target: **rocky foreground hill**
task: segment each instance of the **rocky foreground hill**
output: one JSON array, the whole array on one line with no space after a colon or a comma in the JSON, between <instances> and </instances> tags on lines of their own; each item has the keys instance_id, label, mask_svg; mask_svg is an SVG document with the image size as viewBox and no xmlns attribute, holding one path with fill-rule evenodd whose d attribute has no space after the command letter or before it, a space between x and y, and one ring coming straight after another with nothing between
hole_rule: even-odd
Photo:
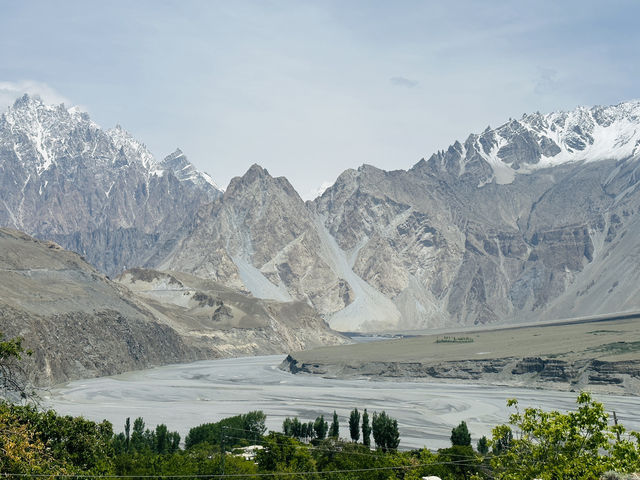
<instances>
[{"instance_id":1,"label":"rocky foreground hill","mask_svg":"<svg viewBox=\"0 0 640 480\"><path fill-rule=\"evenodd\" d=\"M22 336L26 348L33 350L33 355L26 360L31 380L40 385L49 385L72 379L108 375L157 365L232 356L280 353L323 345L346 343L345 338L331 331L323 320L306 303L263 301L237 292L213 282L186 275L136 269L125 272L116 283L91 266L80 255L65 250L55 243L40 241L18 231L2 228L0 232L0 329L7 337Z\"/></svg>"},{"instance_id":2,"label":"rocky foreground hill","mask_svg":"<svg viewBox=\"0 0 640 480\"><path fill-rule=\"evenodd\" d=\"M345 331L400 330L520 322L640 309L639 219L640 102L548 114L530 114L468 138L415 164L411 169L387 172L367 165L345 171L318 199L305 203L285 178L275 178L257 164L221 192L209 177L197 171L178 150L160 163L121 128L104 131L75 109L44 105L39 100L24 96L0 118L0 223L58 243L80 253L103 272L113 276L133 267L178 271L209 279L264 299L305 302L336 328Z\"/></svg>"}]
</instances>

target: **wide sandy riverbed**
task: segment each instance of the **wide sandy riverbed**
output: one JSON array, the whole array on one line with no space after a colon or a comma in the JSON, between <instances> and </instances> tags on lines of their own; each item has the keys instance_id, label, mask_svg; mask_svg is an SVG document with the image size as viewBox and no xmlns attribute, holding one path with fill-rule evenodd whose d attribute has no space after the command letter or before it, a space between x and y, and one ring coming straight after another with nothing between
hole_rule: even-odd
<instances>
[{"instance_id":1,"label":"wide sandy riverbed","mask_svg":"<svg viewBox=\"0 0 640 480\"><path fill-rule=\"evenodd\" d=\"M259 409L267 414L267 427L279 431L285 416L297 416L305 420L312 420L321 413L329 420L335 408L341 420L341 436L348 438L348 413L353 408L367 408L369 412L384 410L399 421L402 449L426 446L432 449L448 446L451 428L463 420L467 422L475 442L482 435L489 435L492 427L508 420L509 411L505 406L506 398L518 398L522 407L539 406L545 409L571 409L575 403L576 393L517 388L452 384L327 379L308 375L293 375L277 369L284 356L264 356L219 360L167 366L109 377L75 381L54 390L45 396L45 404L63 414L81 415L94 420L107 419L113 423L115 431L122 431L126 417L143 417L148 427L164 422L172 430L178 430L183 438L192 426ZM640 430L640 398L596 394L596 399L603 402L609 412L615 410L620 422L630 429Z\"/></svg>"}]
</instances>

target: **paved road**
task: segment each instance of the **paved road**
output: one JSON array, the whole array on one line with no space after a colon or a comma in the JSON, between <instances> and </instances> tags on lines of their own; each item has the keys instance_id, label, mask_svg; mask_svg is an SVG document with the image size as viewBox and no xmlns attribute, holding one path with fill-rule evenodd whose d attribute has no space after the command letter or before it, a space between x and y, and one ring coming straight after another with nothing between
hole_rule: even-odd
<instances>
[{"instance_id":1,"label":"paved road","mask_svg":"<svg viewBox=\"0 0 640 480\"><path fill-rule=\"evenodd\" d=\"M518 398L522 406L540 406L546 409L570 409L575 403L575 393L487 386L356 380L339 380L285 373L277 369L284 356L264 356L173 365L115 376L73 382L52 392L45 400L51 407L64 414L81 415L94 420L107 419L114 423L115 431L122 431L126 417L144 417L148 427L164 422L172 430L178 430L184 438L190 427L260 408L268 415L267 427L279 431L285 416L298 416L302 419L312 420L322 412L329 421L334 408L341 418L341 436L348 438L347 414L353 407L368 408L369 412L384 410L399 421L402 449L427 446L432 449L448 446L451 428L463 420L467 421L475 442L483 434L489 436L492 427L508 420L509 410L504 406L507 398ZM609 411L615 410L621 423L630 428L640 431L640 398L605 395L597 395L597 400L604 402Z\"/></svg>"}]
</instances>

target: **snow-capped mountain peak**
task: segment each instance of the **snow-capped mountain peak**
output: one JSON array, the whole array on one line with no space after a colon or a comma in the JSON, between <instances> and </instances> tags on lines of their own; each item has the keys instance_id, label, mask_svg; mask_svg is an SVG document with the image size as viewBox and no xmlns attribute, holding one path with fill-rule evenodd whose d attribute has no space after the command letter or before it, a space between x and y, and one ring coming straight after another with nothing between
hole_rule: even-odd
<instances>
[{"instance_id":1,"label":"snow-capped mountain peak","mask_svg":"<svg viewBox=\"0 0 640 480\"><path fill-rule=\"evenodd\" d=\"M56 105L45 105L38 96L31 96L26 94L21 97L0 116L0 134L4 144L11 149L24 167L30 166L39 174L57 164L57 158L60 150L64 149L65 139L74 129L99 129L99 126L92 122L87 114L77 109L67 109L64 104Z\"/></svg>"},{"instance_id":2,"label":"snow-capped mountain peak","mask_svg":"<svg viewBox=\"0 0 640 480\"><path fill-rule=\"evenodd\" d=\"M139 159L146 170L152 170L154 165L156 162L153 156L143 143L138 141L128 132L118 124L113 128L106 131L106 133L117 148L122 150L127 157L131 159Z\"/></svg>"},{"instance_id":3,"label":"snow-capped mountain peak","mask_svg":"<svg viewBox=\"0 0 640 480\"><path fill-rule=\"evenodd\" d=\"M26 95L21 97L0 116L0 224L44 236L95 259L96 265L111 273L135 260L139 262L148 254L149 237L159 238L167 225L181 223L201 205L222 194L209 177L200 173L183 157L180 171L162 167L146 147L120 126L106 131L91 120L88 114L77 107L68 108L63 105L45 105L39 97ZM111 257L100 257L100 251L111 246L115 249ZM133 247L122 253L119 243L123 238Z\"/></svg>"},{"instance_id":4,"label":"snow-capped mountain peak","mask_svg":"<svg viewBox=\"0 0 640 480\"><path fill-rule=\"evenodd\" d=\"M45 105L40 97L26 94L19 98L0 117L0 144L5 152L10 152L20 165L34 177L38 177L54 166L65 171L74 172L78 167L80 158L83 168L94 169L97 177L108 177L111 169L136 169L148 177L152 175L160 176L167 170L172 172L180 182L186 181L200 188L204 188L212 197L221 191L209 175L197 170L179 150L159 163L144 144L138 141L120 125L105 131L91 119L89 115L78 107L67 108L64 104L56 105ZM104 192L109 192L114 180L106 180Z\"/></svg>"},{"instance_id":5,"label":"snow-capped mountain peak","mask_svg":"<svg viewBox=\"0 0 640 480\"><path fill-rule=\"evenodd\" d=\"M207 173L199 171L190 163L185 155L179 147L175 151L163 159L163 161L157 164L157 169L165 169L170 171L181 181L186 181L201 187L206 186L211 187L220 192L222 191L220 188Z\"/></svg>"},{"instance_id":6,"label":"snow-capped mountain peak","mask_svg":"<svg viewBox=\"0 0 640 480\"><path fill-rule=\"evenodd\" d=\"M462 147L458 142L447 153L441 152L432 157L431 162L450 171L453 164L458 175L463 175L468 163L481 158L492 168L493 175L481 182L479 186L495 180L499 184L511 183L517 174L526 174L542 168L547 168L574 162L589 162L607 160L622 160L640 155L640 101L631 101L612 106L579 107L572 111L563 111L546 114L535 113L523 115L519 120L513 119L494 129L487 128L481 135L471 135Z\"/></svg>"}]
</instances>

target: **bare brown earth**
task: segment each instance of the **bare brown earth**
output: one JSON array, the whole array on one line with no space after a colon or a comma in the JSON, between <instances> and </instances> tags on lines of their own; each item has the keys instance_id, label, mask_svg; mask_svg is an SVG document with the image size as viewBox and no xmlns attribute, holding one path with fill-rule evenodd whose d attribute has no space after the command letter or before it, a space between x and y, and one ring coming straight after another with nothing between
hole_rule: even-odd
<instances>
[{"instance_id":1,"label":"bare brown earth","mask_svg":"<svg viewBox=\"0 0 640 480\"><path fill-rule=\"evenodd\" d=\"M589 389L593 391L623 394L640 394L640 316L634 314L556 324L430 335L337 347L327 347L291 354L280 367L295 373L309 373L342 378L365 377L377 379L413 379L419 381L461 381L470 383L499 384L567 390ZM456 338L454 342L443 342L445 337Z\"/></svg>"},{"instance_id":2,"label":"bare brown earth","mask_svg":"<svg viewBox=\"0 0 640 480\"><path fill-rule=\"evenodd\" d=\"M24 360L30 380L37 385L50 385L74 379L110 375L159 365L225 357L279 353L322 345L348 342L346 338L330 330L325 322L307 305L301 302L279 302L262 300L190 275L137 269L124 273L118 281L113 281L88 264L80 255L63 249L55 243L41 241L15 230L0 228L0 331L8 338L22 336L24 346L34 353Z\"/></svg>"}]
</instances>

